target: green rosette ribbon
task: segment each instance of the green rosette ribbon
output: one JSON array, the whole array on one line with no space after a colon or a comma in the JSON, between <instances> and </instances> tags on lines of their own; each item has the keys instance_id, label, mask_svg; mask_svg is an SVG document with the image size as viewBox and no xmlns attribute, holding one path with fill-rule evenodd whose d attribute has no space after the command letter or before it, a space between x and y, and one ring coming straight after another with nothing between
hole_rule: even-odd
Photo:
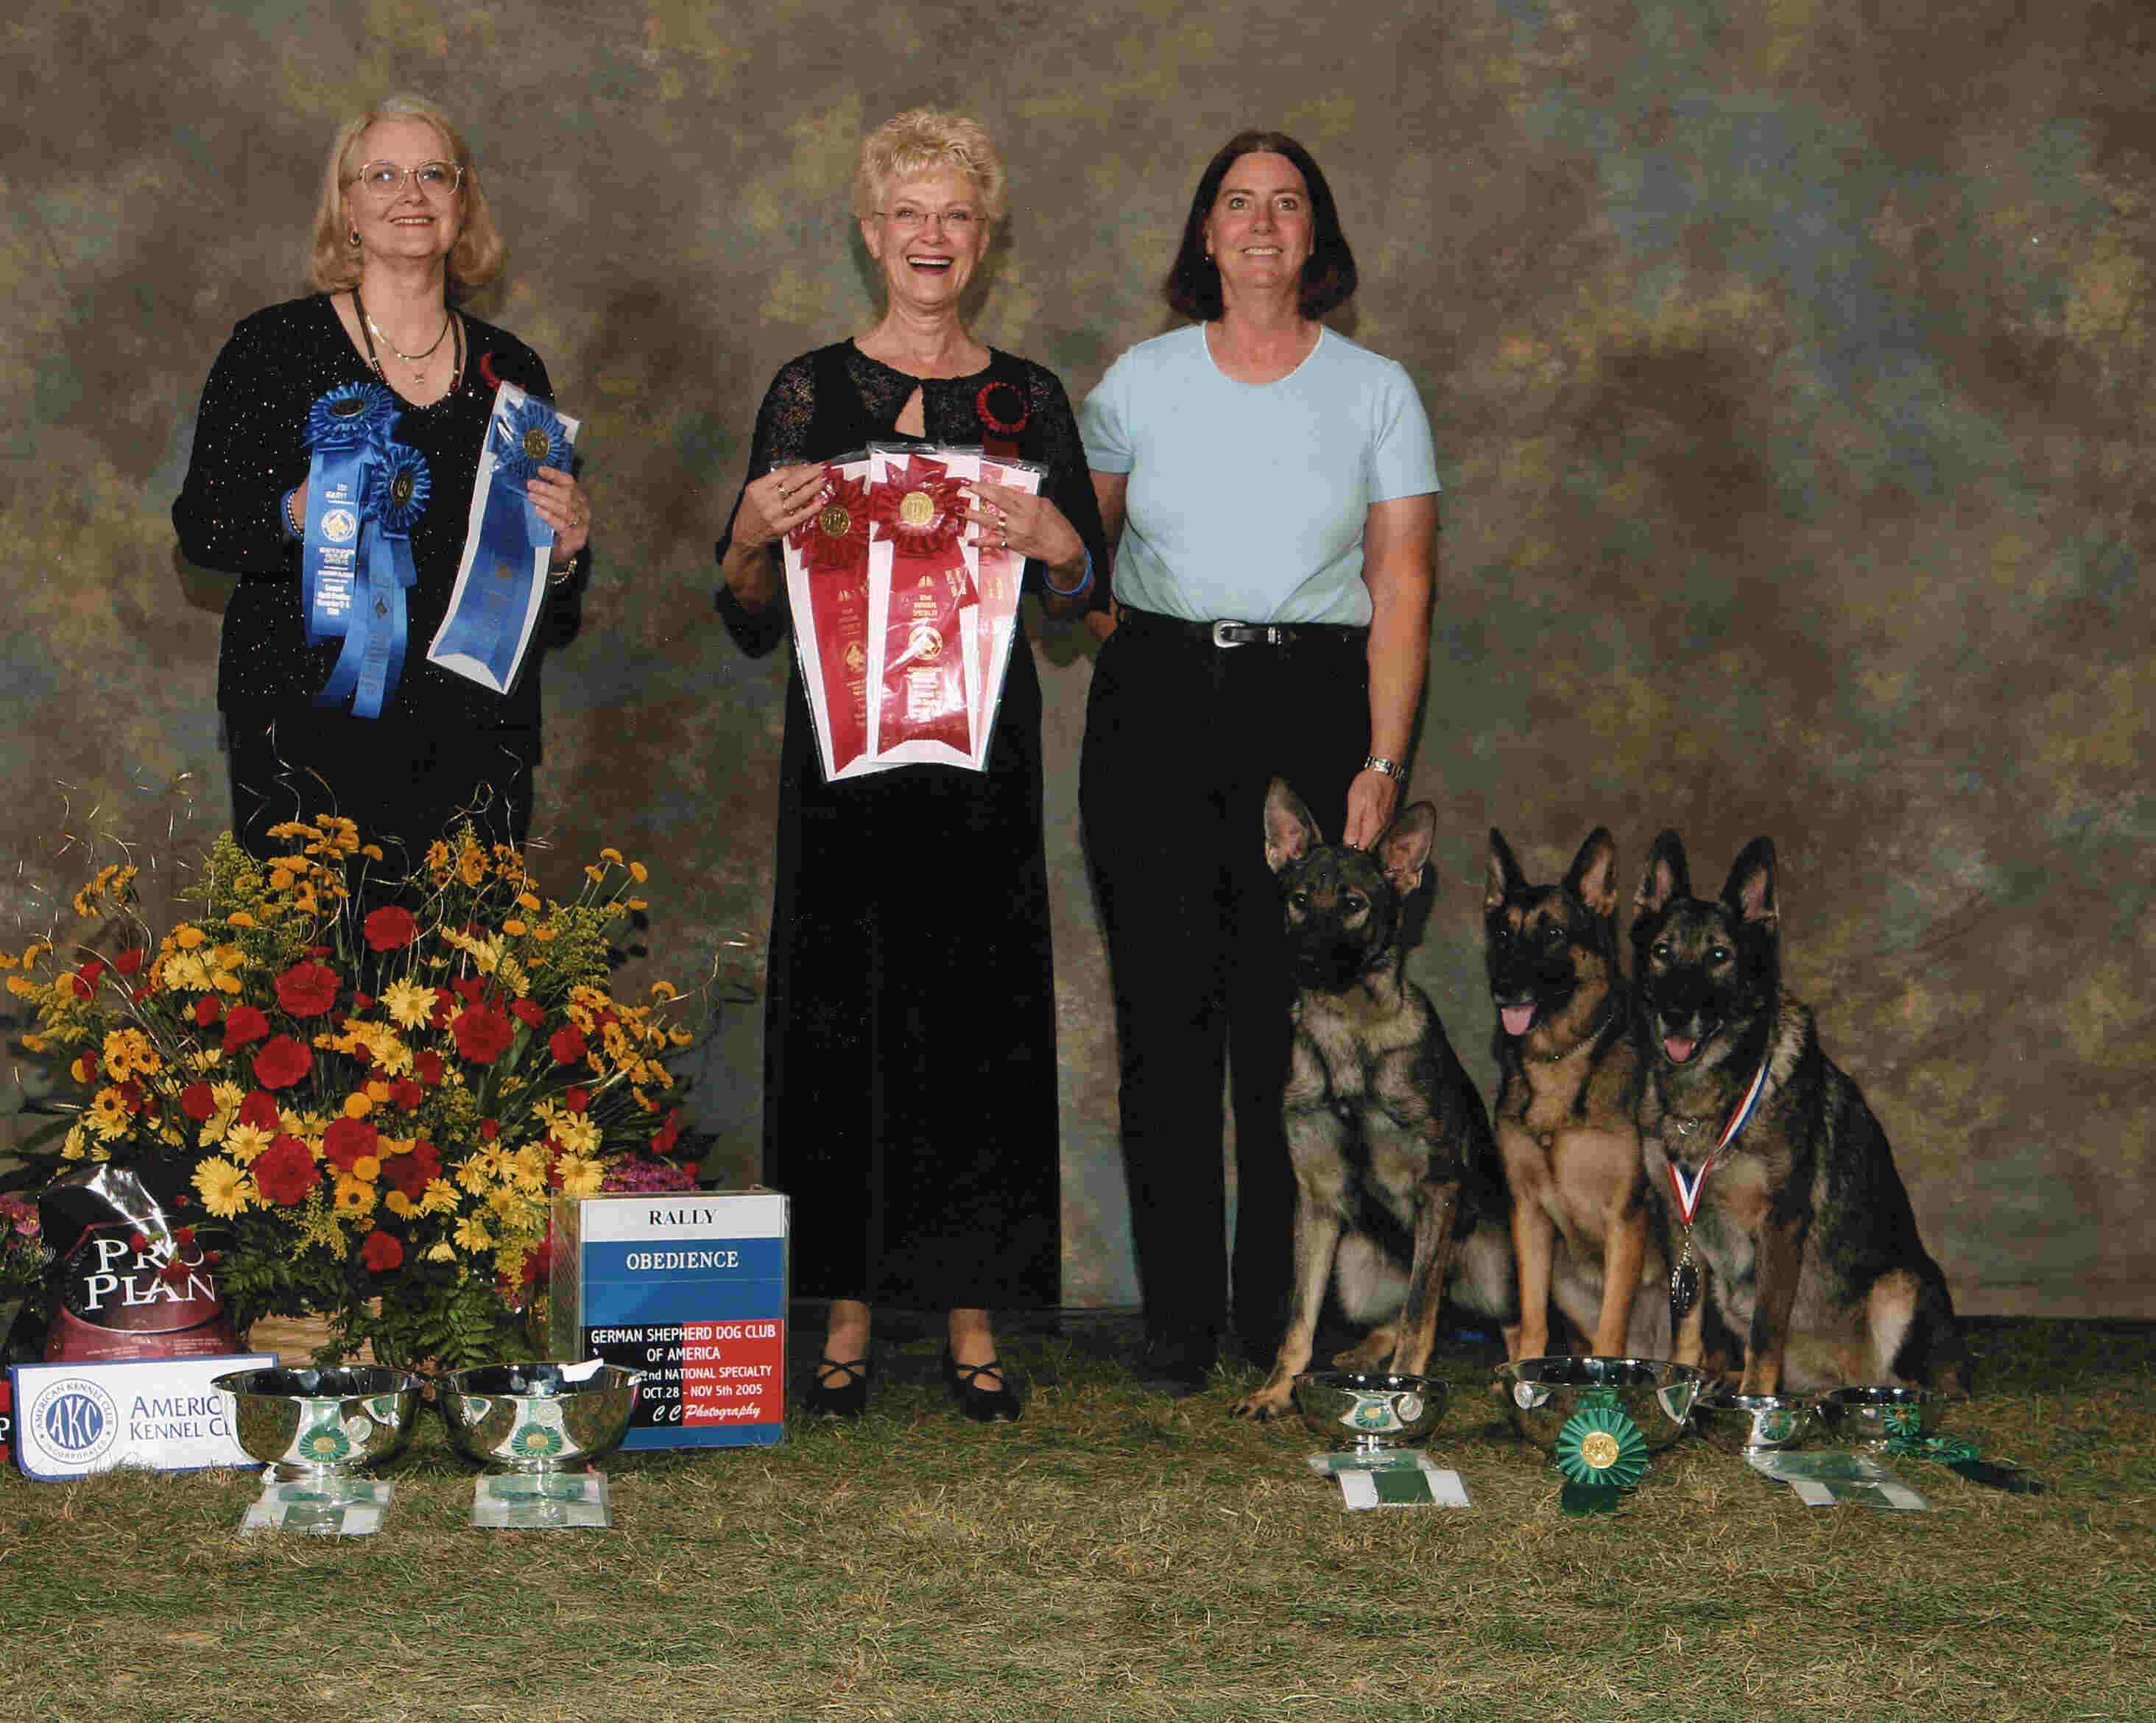
<instances>
[{"instance_id":1,"label":"green rosette ribbon","mask_svg":"<svg viewBox=\"0 0 2156 1723\"><path fill-rule=\"evenodd\" d=\"M510 1444L511 1450L516 1456L526 1459L548 1458L560 1453L566 1445L562 1433L536 1421L529 1421L512 1433Z\"/></svg>"},{"instance_id":2,"label":"green rosette ribbon","mask_svg":"<svg viewBox=\"0 0 2156 1723\"><path fill-rule=\"evenodd\" d=\"M1557 1466L1573 1484L1605 1489L1628 1489L1635 1485L1646 1467L1648 1449L1638 1427L1624 1413L1612 1407L1597 1406L1578 1411L1561 1428L1553 1454Z\"/></svg>"}]
</instances>

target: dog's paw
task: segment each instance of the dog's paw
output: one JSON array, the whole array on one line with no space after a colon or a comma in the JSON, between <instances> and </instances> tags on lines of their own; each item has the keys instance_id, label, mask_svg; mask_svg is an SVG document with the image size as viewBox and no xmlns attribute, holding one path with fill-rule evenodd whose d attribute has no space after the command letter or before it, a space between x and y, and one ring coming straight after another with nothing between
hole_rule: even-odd
<instances>
[{"instance_id":1,"label":"dog's paw","mask_svg":"<svg viewBox=\"0 0 2156 1723\"><path fill-rule=\"evenodd\" d=\"M1268 1384L1234 1403L1230 1408L1232 1416L1260 1423L1287 1414L1291 1406L1291 1389L1288 1384Z\"/></svg>"}]
</instances>

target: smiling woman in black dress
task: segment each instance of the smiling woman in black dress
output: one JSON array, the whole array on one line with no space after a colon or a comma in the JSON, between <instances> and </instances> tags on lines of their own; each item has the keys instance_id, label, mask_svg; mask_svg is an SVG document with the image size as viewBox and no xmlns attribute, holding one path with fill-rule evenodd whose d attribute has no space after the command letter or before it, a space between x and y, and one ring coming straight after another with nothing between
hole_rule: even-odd
<instances>
[{"instance_id":1,"label":"smiling woman in black dress","mask_svg":"<svg viewBox=\"0 0 2156 1723\"><path fill-rule=\"evenodd\" d=\"M852 1416L865 1404L871 1303L949 1311L946 1372L963 1410L978 1420L1016 1418L1019 1405L997 1364L988 1307L1056 1301L1060 1232L1055 1013L1041 819L1040 690L1022 632L1013 652L985 772L921 764L834 784L824 782L798 669L789 677L766 1013L765 1177L793 1194L794 1290L833 1300L824 1351L807 1394L811 1411ZM720 550L720 608L747 650L769 651L787 628L777 542L820 505L824 461L879 440L979 445L992 430L1048 469L1040 497L980 485L975 528L1026 553L1028 584L1056 607L1081 608L1102 540L1075 422L1061 385L1044 368L981 345L964 328L958 301L1004 211L1004 170L987 134L971 121L920 110L891 120L864 144L855 210L887 289L886 315L870 334L807 353L783 367L762 402L744 486Z\"/></svg>"},{"instance_id":2,"label":"smiling woman in black dress","mask_svg":"<svg viewBox=\"0 0 2156 1723\"><path fill-rule=\"evenodd\" d=\"M505 695L430 664L424 654L447 610L465 540L469 503L498 382L551 397L545 366L516 337L453 308L453 301L497 273L502 254L467 146L439 110L414 97L383 100L341 128L331 151L314 235L311 274L321 293L268 308L242 320L215 362L201 401L189 471L172 516L188 560L239 577L224 614L217 691L227 740L235 830L252 853L270 854L269 826L305 813L339 813L413 862L427 843L468 812L491 838L521 844L532 816L532 773L540 753L539 645L573 633L590 503L569 474L542 467L528 492L555 535L548 607L521 679ZM418 582L408 593L408 639L400 679L376 720L314 703L337 660L341 642L305 644L300 575L310 455L305 438L310 408L331 387L380 382L397 395L396 442L418 449L427 461L433 494L409 540Z\"/></svg>"}]
</instances>

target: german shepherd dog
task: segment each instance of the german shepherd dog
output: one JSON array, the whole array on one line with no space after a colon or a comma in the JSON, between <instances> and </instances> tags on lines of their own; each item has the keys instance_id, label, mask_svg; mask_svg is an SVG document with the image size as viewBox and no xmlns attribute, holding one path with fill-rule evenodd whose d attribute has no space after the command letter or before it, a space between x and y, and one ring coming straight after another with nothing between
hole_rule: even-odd
<instances>
[{"instance_id":1,"label":"german shepherd dog","mask_svg":"<svg viewBox=\"0 0 2156 1723\"><path fill-rule=\"evenodd\" d=\"M1671 1335L1666 1263L1650 1234L1636 1110L1639 1052L1631 1032L1630 997L1618 962L1616 845L1609 831L1599 827L1586 838L1562 881L1554 886L1530 884L1500 831L1491 829L1484 905L1486 975L1498 1017L1491 1049L1501 1074L1494 1126L1511 1203L1522 1317L1510 1350L1514 1358L1547 1353L1550 1301L1596 1356L1666 1357Z\"/></svg>"},{"instance_id":2,"label":"german shepherd dog","mask_svg":"<svg viewBox=\"0 0 2156 1723\"><path fill-rule=\"evenodd\" d=\"M1294 1377L1308 1366L1328 1279L1349 1320L1373 1325L1363 1341L1333 1361L1342 1367L1423 1373L1449 1273L1461 1303L1509 1326L1518 1320L1504 1187L1483 1105L1426 995L1404 976L1401 901L1421 884L1434 836L1436 811L1428 802L1408 808L1368 852L1324 843L1308 811L1283 782L1273 781L1265 804L1265 859L1281 881L1298 1000L1283 1117L1298 1188L1293 1238L1294 1284L1290 1321L1270 1374L1232 1408L1236 1416L1265 1418L1287 1410Z\"/></svg>"},{"instance_id":3,"label":"german shepherd dog","mask_svg":"<svg viewBox=\"0 0 2156 1723\"><path fill-rule=\"evenodd\" d=\"M1943 1273L1925 1249L1885 1134L1854 1083L1820 1049L1811 1011L1781 989L1776 856L1770 839L1757 838L1738 856L1717 900L1693 898L1681 841L1667 830L1655 843L1635 903L1636 1021L1646 1073L1639 1114L1646 1178L1669 1228L1676 1283L1689 1280L1697 1291L1676 1330L1677 1360L1698 1362L1707 1304L1743 1341L1742 1392L1815 1392L1843 1385L1914 1384L1965 1394L1969 1367ZM1689 1229L1671 1167L1680 1168L1697 1203Z\"/></svg>"}]
</instances>

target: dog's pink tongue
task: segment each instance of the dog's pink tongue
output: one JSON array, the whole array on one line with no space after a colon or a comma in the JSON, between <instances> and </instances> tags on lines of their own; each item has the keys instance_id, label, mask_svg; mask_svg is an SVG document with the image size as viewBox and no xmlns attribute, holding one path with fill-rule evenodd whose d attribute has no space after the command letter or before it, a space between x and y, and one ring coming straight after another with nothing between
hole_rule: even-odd
<instances>
[{"instance_id":1,"label":"dog's pink tongue","mask_svg":"<svg viewBox=\"0 0 2156 1723\"><path fill-rule=\"evenodd\" d=\"M1501 1018L1504 1031L1508 1036L1517 1037L1525 1033L1533 1021L1536 1008L1532 1004L1501 1007Z\"/></svg>"},{"instance_id":2,"label":"dog's pink tongue","mask_svg":"<svg viewBox=\"0 0 2156 1723\"><path fill-rule=\"evenodd\" d=\"M1665 1051L1674 1063L1682 1063L1687 1060L1696 1049L1697 1043L1694 1040L1679 1036L1666 1036L1664 1042Z\"/></svg>"}]
</instances>

